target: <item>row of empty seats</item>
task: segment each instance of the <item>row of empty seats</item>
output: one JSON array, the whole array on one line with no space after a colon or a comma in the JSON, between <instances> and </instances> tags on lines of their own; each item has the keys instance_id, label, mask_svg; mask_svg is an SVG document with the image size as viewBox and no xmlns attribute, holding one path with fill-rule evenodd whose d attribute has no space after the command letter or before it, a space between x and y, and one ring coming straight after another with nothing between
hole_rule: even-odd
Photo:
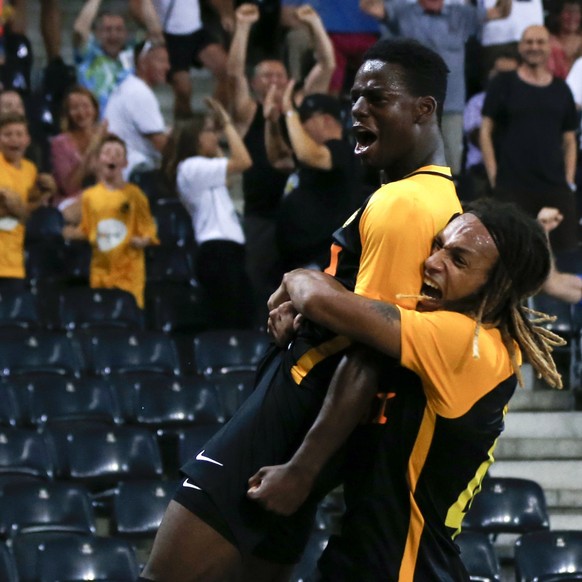
<instances>
[{"instance_id":1,"label":"row of empty seats","mask_svg":"<svg viewBox=\"0 0 582 582\"><path fill-rule=\"evenodd\" d=\"M223 374L228 372L254 370L271 342L265 332L250 330L205 331L193 336L184 336L180 341L162 332L119 329L90 329L71 332L36 330L0 330L0 376L5 378L35 374L50 374L79 377L84 375L106 376L120 374L148 373L175 376L191 373L204 375Z\"/></svg>"}]
</instances>

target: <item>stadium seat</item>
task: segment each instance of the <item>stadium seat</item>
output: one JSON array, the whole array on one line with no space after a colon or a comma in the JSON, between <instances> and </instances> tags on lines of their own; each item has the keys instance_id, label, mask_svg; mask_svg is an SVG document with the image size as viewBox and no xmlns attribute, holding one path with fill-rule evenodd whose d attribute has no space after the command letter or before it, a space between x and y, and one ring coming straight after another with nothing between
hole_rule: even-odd
<instances>
[{"instance_id":1,"label":"stadium seat","mask_svg":"<svg viewBox=\"0 0 582 582\"><path fill-rule=\"evenodd\" d=\"M152 207L158 199L164 199L172 197L173 195L164 176L162 171L158 169L154 169L150 170L143 170L131 172L131 181L140 187L147 197Z\"/></svg>"},{"instance_id":2,"label":"stadium seat","mask_svg":"<svg viewBox=\"0 0 582 582\"><path fill-rule=\"evenodd\" d=\"M44 279L62 279L64 271L64 241L56 239L50 240L39 242L35 242L25 246L25 264L26 276L32 288L36 285L38 281Z\"/></svg>"},{"instance_id":3,"label":"stadium seat","mask_svg":"<svg viewBox=\"0 0 582 582\"><path fill-rule=\"evenodd\" d=\"M523 535L516 541L515 550L515 570L517 582L545 582L582 580L582 531L557 531L549 531L531 532Z\"/></svg>"},{"instance_id":4,"label":"stadium seat","mask_svg":"<svg viewBox=\"0 0 582 582\"><path fill-rule=\"evenodd\" d=\"M194 243L194 236L191 217L177 198L166 198L157 200L152 206L151 210L157 226L158 237L162 245L169 246L191 247Z\"/></svg>"},{"instance_id":5,"label":"stadium seat","mask_svg":"<svg viewBox=\"0 0 582 582\"><path fill-rule=\"evenodd\" d=\"M185 378L169 380L165 378L151 376L142 380L137 387L136 404L133 421L141 425L158 428L174 428L186 425L220 423L224 422L224 418L214 385L202 378Z\"/></svg>"},{"instance_id":6,"label":"stadium seat","mask_svg":"<svg viewBox=\"0 0 582 582\"><path fill-rule=\"evenodd\" d=\"M0 430L0 486L13 482L48 480L52 479L54 472L53 456L43 436L34 431L20 428L5 428Z\"/></svg>"},{"instance_id":7,"label":"stadium seat","mask_svg":"<svg viewBox=\"0 0 582 582\"><path fill-rule=\"evenodd\" d=\"M0 580L3 582L19 582L18 572L17 571L15 558L6 544L0 542Z\"/></svg>"},{"instance_id":8,"label":"stadium seat","mask_svg":"<svg viewBox=\"0 0 582 582\"><path fill-rule=\"evenodd\" d=\"M26 244L35 243L44 243L48 240L55 239L62 243L62 232L64 224L64 220L62 214L56 207L48 206L41 206L32 212L29 216L26 222L25 238Z\"/></svg>"},{"instance_id":9,"label":"stadium seat","mask_svg":"<svg viewBox=\"0 0 582 582\"><path fill-rule=\"evenodd\" d=\"M300 561L296 565L293 570L292 574L290 578L290 582L307 582L312 579L317 567L317 562L323 551L327 545L330 535L330 531L314 530L311 535Z\"/></svg>"},{"instance_id":10,"label":"stadium seat","mask_svg":"<svg viewBox=\"0 0 582 582\"><path fill-rule=\"evenodd\" d=\"M146 429L136 427L118 426L116 427L95 427L68 429L63 430L52 427L46 431L54 447L59 478L83 483L93 492L101 492L116 485L119 481L139 479L162 478L162 465L160 452L155 437Z\"/></svg>"},{"instance_id":11,"label":"stadium seat","mask_svg":"<svg viewBox=\"0 0 582 582\"><path fill-rule=\"evenodd\" d=\"M487 534L478 532L463 532L453 540L459 546L461 558L470 576L470 580L476 582L501 582L501 572L499 562L492 543Z\"/></svg>"},{"instance_id":12,"label":"stadium seat","mask_svg":"<svg viewBox=\"0 0 582 582\"><path fill-rule=\"evenodd\" d=\"M527 479L491 477L483 481L481 490L474 498L472 504L463 521L463 531L476 531L495 535L501 533L521 534L532 531L549 529L549 520L544 492L538 483Z\"/></svg>"},{"instance_id":13,"label":"stadium seat","mask_svg":"<svg viewBox=\"0 0 582 582\"><path fill-rule=\"evenodd\" d=\"M78 537L64 537L57 539L50 539L39 548L38 559L39 582L58 582L65 581L78 582L86 580L91 580L115 582L134 582L139 574L139 568L135 551L127 541L109 537L96 537L83 539Z\"/></svg>"},{"instance_id":14,"label":"stadium seat","mask_svg":"<svg viewBox=\"0 0 582 582\"><path fill-rule=\"evenodd\" d=\"M0 332L0 375L7 376L46 373L60 375L68 375L79 376L81 369L81 361L73 343L64 333L46 331L6 330Z\"/></svg>"},{"instance_id":15,"label":"stadium seat","mask_svg":"<svg viewBox=\"0 0 582 582\"><path fill-rule=\"evenodd\" d=\"M186 333L193 334L207 329L209 325L207 307L203 290L199 287L193 287L178 283L151 283L146 286L145 295L146 313L150 329L171 333Z\"/></svg>"},{"instance_id":16,"label":"stadium seat","mask_svg":"<svg viewBox=\"0 0 582 582\"><path fill-rule=\"evenodd\" d=\"M70 283L75 283L89 285L90 264L92 253L91 245L86 241L80 241L72 240L65 242L63 249L63 275L66 281Z\"/></svg>"},{"instance_id":17,"label":"stadium seat","mask_svg":"<svg viewBox=\"0 0 582 582\"><path fill-rule=\"evenodd\" d=\"M4 290L0 289L0 329L9 328L14 328L33 329L38 328L41 324L36 298L31 292L26 290L6 289Z\"/></svg>"},{"instance_id":18,"label":"stadium seat","mask_svg":"<svg viewBox=\"0 0 582 582\"><path fill-rule=\"evenodd\" d=\"M57 309L61 328L66 330L79 329L112 328L135 329L143 329L143 315L135 300L134 296L126 291L118 289L93 289L86 287L71 287L62 291L59 295Z\"/></svg>"},{"instance_id":19,"label":"stadium seat","mask_svg":"<svg viewBox=\"0 0 582 582\"><path fill-rule=\"evenodd\" d=\"M270 338L265 332L252 330L210 330L197 334L194 340L194 360L197 373L209 376L244 371L255 371L270 344Z\"/></svg>"},{"instance_id":20,"label":"stadium seat","mask_svg":"<svg viewBox=\"0 0 582 582\"><path fill-rule=\"evenodd\" d=\"M0 381L0 427L14 427L23 424L23 414L22 405L18 397L15 387L8 381Z\"/></svg>"},{"instance_id":21,"label":"stadium seat","mask_svg":"<svg viewBox=\"0 0 582 582\"><path fill-rule=\"evenodd\" d=\"M212 380L215 385L224 415L226 420L230 419L237 410L253 391L255 378L255 372L251 371L244 371L240 372L234 372L220 376L213 376Z\"/></svg>"},{"instance_id":22,"label":"stadium seat","mask_svg":"<svg viewBox=\"0 0 582 582\"><path fill-rule=\"evenodd\" d=\"M153 373L163 374L171 376L180 374L180 365L176 347L171 338L160 332L148 331L110 330L90 331L79 337L84 349L90 372L96 375L105 376L112 374Z\"/></svg>"},{"instance_id":23,"label":"stadium seat","mask_svg":"<svg viewBox=\"0 0 582 582\"><path fill-rule=\"evenodd\" d=\"M192 263L191 250L183 247L161 246L154 246L146 248L146 284L152 282L173 282L186 284L194 286L196 284L195 275Z\"/></svg>"},{"instance_id":24,"label":"stadium seat","mask_svg":"<svg viewBox=\"0 0 582 582\"><path fill-rule=\"evenodd\" d=\"M89 423L112 424L121 422L121 416L115 393L109 384L102 379L86 377L79 379L67 377L40 376L27 379L25 384L29 422L33 425L40 427L47 425L62 424L73 425L79 423Z\"/></svg>"},{"instance_id":25,"label":"stadium seat","mask_svg":"<svg viewBox=\"0 0 582 582\"><path fill-rule=\"evenodd\" d=\"M47 482L45 483L18 483L5 486L0 497L0 535L5 538L13 537L18 534L49 532L93 534L96 530L95 518L88 491L81 485L62 482Z\"/></svg>"},{"instance_id":26,"label":"stadium seat","mask_svg":"<svg viewBox=\"0 0 582 582\"><path fill-rule=\"evenodd\" d=\"M150 480L146 481L134 481L121 483L113 499L112 525L114 534L133 538L138 537L153 537L158 529L165 511L176 490L178 481L171 481Z\"/></svg>"}]
</instances>

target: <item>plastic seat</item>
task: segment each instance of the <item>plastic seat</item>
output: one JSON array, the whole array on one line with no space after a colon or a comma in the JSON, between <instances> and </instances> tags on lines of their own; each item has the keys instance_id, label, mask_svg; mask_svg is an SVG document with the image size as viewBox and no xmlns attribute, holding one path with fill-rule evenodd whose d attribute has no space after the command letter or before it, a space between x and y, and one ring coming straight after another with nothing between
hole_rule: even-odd
<instances>
[{"instance_id":1,"label":"plastic seat","mask_svg":"<svg viewBox=\"0 0 582 582\"><path fill-rule=\"evenodd\" d=\"M49 239L46 241L38 241L25 246L25 264L26 276L32 286L35 286L38 281L44 279L62 279L64 270L64 241L56 239Z\"/></svg>"},{"instance_id":2,"label":"plastic seat","mask_svg":"<svg viewBox=\"0 0 582 582\"><path fill-rule=\"evenodd\" d=\"M168 333L197 333L206 329L209 325L207 307L203 290L199 287L193 287L182 284L150 284L146 286L145 296L146 300L146 311L150 328Z\"/></svg>"},{"instance_id":3,"label":"plastic seat","mask_svg":"<svg viewBox=\"0 0 582 582\"><path fill-rule=\"evenodd\" d=\"M45 373L61 375L72 375L76 376L80 375L81 365L79 355L70 339L64 334L58 332L14 330L0 332L0 374L4 376Z\"/></svg>"},{"instance_id":4,"label":"plastic seat","mask_svg":"<svg viewBox=\"0 0 582 582\"><path fill-rule=\"evenodd\" d=\"M153 246L146 249L146 284L150 282L174 282L192 285L196 284L190 249L181 247L165 246Z\"/></svg>"},{"instance_id":5,"label":"plastic seat","mask_svg":"<svg viewBox=\"0 0 582 582\"><path fill-rule=\"evenodd\" d=\"M80 336L91 372L96 375L105 376L111 374L154 373L172 376L180 374L180 365L176 347L172 339L160 332L148 331L102 330L93 332Z\"/></svg>"},{"instance_id":6,"label":"plastic seat","mask_svg":"<svg viewBox=\"0 0 582 582\"><path fill-rule=\"evenodd\" d=\"M0 497L0 535L4 537L12 537L17 534L49 532L93 534L96 530L96 523L89 493L82 485L62 482L49 482L45 483L26 483L12 484L5 486Z\"/></svg>"},{"instance_id":7,"label":"plastic seat","mask_svg":"<svg viewBox=\"0 0 582 582\"><path fill-rule=\"evenodd\" d=\"M58 478L84 483L92 492L103 491L116 485L119 481L158 478L162 477L162 463L159 448L154 436L146 429L135 427L94 427L60 430L52 427L46 431L53 444L57 461Z\"/></svg>"},{"instance_id":8,"label":"plastic seat","mask_svg":"<svg viewBox=\"0 0 582 582\"><path fill-rule=\"evenodd\" d=\"M34 329L40 327L40 323L39 313L35 296L30 291L11 289L0 290L0 328L13 328Z\"/></svg>"},{"instance_id":9,"label":"plastic seat","mask_svg":"<svg viewBox=\"0 0 582 582\"><path fill-rule=\"evenodd\" d=\"M215 384L222 408L226 420L230 419L252 392L254 388L255 376L255 372L248 371L246 372L234 372L220 376L215 376L211 379Z\"/></svg>"},{"instance_id":10,"label":"plastic seat","mask_svg":"<svg viewBox=\"0 0 582 582\"><path fill-rule=\"evenodd\" d=\"M21 384L21 402L26 398L29 423L39 427L56 424L93 423L112 424L120 422L121 418L116 396L110 385L98 378L80 378L42 376L34 378L30 378Z\"/></svg>"},{"instance_id":11,"label":"plastic seat","mask_svg":"<svg viewBox=\"0 0 582 582\"><path fill-rule=\"evenodd\" d=\"M65 241L63 249L63 275L66 280L72 283L82 283L88 285L90 273L90 264L92 253L91 245L86 241Z\"/></svg>"},{"instance_id":12,"label":"plastic seat","mask_svg":"<svg viewBox=\"0 0 582 582\"><path fill-rule=\"evenodd\" d=\"M58 582L62 581L73 582L89 580L124 582L134 582L138 575L139 568L134 549L127 541L119 539L94 537L85 539L74 537L64 537L59 539L48 540L39 550L38 557L39 582Z\"/></svg>"},{"instance_id":13,"label":"plastic seat","mask_svg":"<svg viewBox=\"0 0 582 582\"><path fill-rule=\"evenodd\" d=\"M467 570L470 576L471 581L480 582L500 582L501 578L501 572L498 558L495 552L493 544L487 534L478 532L463 532L455 538L455 542L459 546L461 559Z\"/></svg>"},{"instance_id":14,"label":"plastic seat","mask_svg":"<svg viewBox=\"0 0 582 582\"><path fill-rule=\"evenodd\" d=\"M270 344L270 340L266 332L251 330L212 330L199 333L194 339L194 360L197 373L208 376L233 372L248 371L255 371Z\"/></svg>"},{"instance_id":15,"label":"plastic seat","mask_svg":"<svg viewBox=\"0 0 582 582\"><path fill-rule=\"evenodd\" d=\"M108 327L130 329L143 329L143 315L132 294L119 289L93 289L86 287L72 287L61 292L58 298L58 317L61 328L69 330Z\"/></svg>"},{"instance_id":16,"label":"plastic seat","mask_svg":"<svg viewBox=\"0 0 582 582\"><path fill-rule=\"evenodd\" d=\"M158 236L162 245L186 247L190 246L194 244L194 236L191 217L178 199L174 198L169 199L164 198L156 201L156 204L152 205L151 211L156 223Z\"/></svg>"},{"instance_id":17,"label":"plastic seat","mask_svg":"<svg viewBox=\"0 0 582 582\"><path fill-rule=\"evenodd\" d=\"M531 532L523 535L515 543L515 569L517 582L547 582L557 580L582 580L582 530L576 531L557 531Z\"/></svg>"},{"instance_id":18,"label":"plastic seat","mask_svg":"<svg viewBox=\"0 0 582 582\"><path fill-rule=\"evenodd\" d=\"M481 492L476 495L470 508L463 521L463 530L479 531L487 534L512 533L522 534L526 532L549 529L549 520L544 492L538 483L529 479L507 478L491 478L483 480Z\"/></svg>"},{"instance_id":19,"label":"plastic seat","mask_svg":"<svg viewBox=\"0 0 582 582\"><path fill-rule=\"evenodd\" d=\"M131 181L140 187L147 197L152 207L158 199L164 199L172 197L173 193L170 189L162 171L158 169L151 170L144 170L131 172Z\"/></svg>"},{"instance_id":20,"label":"plastic seat","mask_svg":"<svg viewBox=\"0 0 582 582\"><path fill-rule=\"evenodd\" d=\"M12 384L7 381L0 381L0 427L14 427L23 423L23 412L22 405L18 397L17 392Z\"/></svg>"},{"instance_id":21,"label":"plastic seat","mask_svg":"<svg viewBox=\"0 0 582 582\"><path fill-rule=\"evenodd\" d=\"M36 432L30 430L17 428L8 428L0 430L0 486L13 482L20 482L34 480L51 480L54 474L54 465L51 452L44 437Z\"/></svg>"},{"instance_id":22,"label":"plastic seat","mask_svg":"<svg viewBox=\"0 0 582 582\"><path fill-rule=\"evenodd\" d=\"M138 385L135 406L135 413L133 420L141 425L158 428L165 428L196 424L215 424L224 422L224 416L213 384L201 378L175 379L170 381L166 378L154 377L144 378Z\"/></svg>"},{"instance_id":23,"label":"plastic seat","mask_svg":"<svg viewBox=\"0 0 582 582\"><path fill-rule=\"evenodd\" d=\"M0 579L3 582L19 582L18 572L17 571L15 558L5 543L0 543Z\"/></svg>"},{"instance_id":24,"label":"plastic seat","mask_svg":"<svg viewBox=\"0 0 582 582\"><path fill-rule=\"evenodd\" d=\"M114 533L121 536L138 537L153 537L158 529L168 504L173 497L178 485L178 481L135 481L121 483L113 499L113 509L112 520Z\"/></svg>"},{"instance_id":25,"label":"plastic seat","mask_svg":"<svg viewBox=\"0 0 582 582\"><path fill-rule=\"evenodd\" d=\"M317 569L317 561L326 547L331 533L328 531L314 530L309 539L300 561L296 565L293 570L292 574L290 578L290 582L306 582L312 578Z\"/></svg>"},{"instance_id":26,"label":"plastic seat","mask_svg":"<svg viewBox=\"0 0 582 582\"><path fill-rule=\"evenodd\" d=\"M50 239L55 239L62 242L62 232L64 224L64 220L61 213L57 208L49 206L41 206L32 212L27 219L25 234L27 245L33 242L38 243L43 243Z\"/></svg>"}]
</instances>

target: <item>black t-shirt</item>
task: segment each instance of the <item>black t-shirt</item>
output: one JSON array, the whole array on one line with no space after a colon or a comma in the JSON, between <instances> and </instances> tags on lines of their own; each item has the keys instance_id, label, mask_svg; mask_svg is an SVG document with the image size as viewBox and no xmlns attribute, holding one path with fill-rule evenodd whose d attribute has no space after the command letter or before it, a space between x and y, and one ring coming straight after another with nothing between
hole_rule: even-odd
<instances>
[{"instance_id":1,"label":"black t-shirt","mask_svg":"<svg viewBox=\"0 0 582 582\"><path fill-rule=\"evenodd\" d=\"M578 124L575 104L570 90L564 81L556 78L547 86L543 87L532 85L521 80L516 72L501 73L494 78L488 87L483 108L483 115L492 118L495 125L494 142L498 167L496 185L501 188L513 188L535 192L544 192L550 188L566 188L565 170L562 139L564 132L575 131Z\"/></svg>"},{"instance_id":2,"label":"black t-shirt","mask_svg":"<svg viewBox=\"0 0 582 582\"><path fill-rule=\"evenodd\" d=\"M343 224L361 203L361 168L353 153L353 148L347 141L335 139L325 143L331 154L332 166L330 170L317 169L301 164L295 174L290 177L287 188L288 192L282 199L277 226L277 241L287 269L314 261L323 266L329 256L329 243L332 233Z\"/></svg>"},{"instance_id":3,"label":"black t-shirt","mask_svg":"<svg viewBox=\"0 0 582 582\"><path fill-rule=\"evenodd\" d=\"M253 166L243 173L244 215L256 215L274 218L276 215L288 175L277 170L270 164L267 157L265 141L265 125L262 105L258 104L255 115L243 140L253 161Z\"/></svg>"}]
</instances>

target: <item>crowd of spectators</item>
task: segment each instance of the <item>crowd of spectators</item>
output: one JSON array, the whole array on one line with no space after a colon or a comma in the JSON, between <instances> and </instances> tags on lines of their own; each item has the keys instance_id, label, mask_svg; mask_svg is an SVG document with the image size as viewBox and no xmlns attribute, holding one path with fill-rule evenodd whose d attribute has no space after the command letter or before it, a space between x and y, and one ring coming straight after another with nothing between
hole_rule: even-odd
<instances>
[{"instance_id":1,"label":"crowd of spectators","mask_svg":"<svg viewBox=\"0 0 582 582\"><path fill-rule=\"evenodd\" d=\"M25 0L3 1L0 5L0 274L3 284L27 284L25 235L27 219L40 206L50 206L62 213L65 239L87 239L93 255L88 283L93 287L119 287L133 294L138 305L144 307L144 247L158 244L153 205L169 200L180 201L191 218L196 244L193 253L197 283L206 291L211 318L217 327L249 327L266 323L266 300L284 271L299 266L326 267L328 238L381 182L381 176L372 175L356 161L350 139L350 86L364 52L382 36L410 36L440 53L451 71L442 120L447 156L462 200L485 195L514 201L532 215L552 216L550 234L556 252L577 250L580 224L577 191L582 184L578 151L582 85L582 0L466 0L272 0L253 3L224 0L202 3L183 0L130 0L124 13L106 0L79 0L72 33L73 63L64 63L62 47L62 1L42 0L40 23L47 59L37 87L33 84L35 63L27 29ZM193 67L210 71L214 94L205 96L210 112L195 111L192 98L201 96L190 72ZM573 303L582 299L582 287L568 278L565 292L558 277L546 290ZM173 118L165 117L155 88L167 82L173 90ZM242 214L236 212L230 178L241 173Z\"/></svg>"}]
</instances>

